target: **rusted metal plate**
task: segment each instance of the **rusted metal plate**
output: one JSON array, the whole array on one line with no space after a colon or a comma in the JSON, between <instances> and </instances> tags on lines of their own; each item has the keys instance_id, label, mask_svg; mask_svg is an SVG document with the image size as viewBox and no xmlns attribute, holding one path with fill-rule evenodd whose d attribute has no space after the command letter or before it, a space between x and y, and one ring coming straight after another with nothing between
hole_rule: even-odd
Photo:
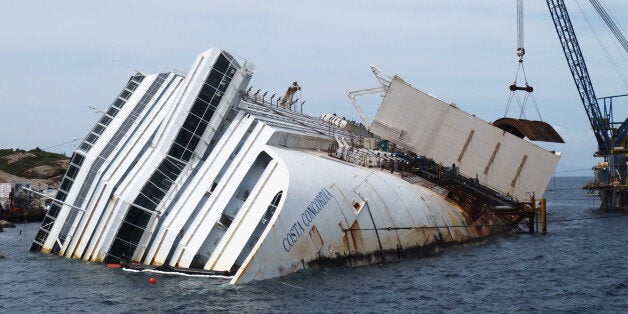
<instances>
[{"instance_id":1,"label":"rusted metal plate","mask_svg":"<svg viewBox=\"0 0 628 314\"><path fill-rule=\"evenodd\" d=\"M527 137L529 139L533 141L540 141L560 143L564 143L565 142L552 126L545 122L541 121L511 118L504 117L506 118L501 118L493 122L493 125L521 138Z\"/></svg>"}]
</instances>

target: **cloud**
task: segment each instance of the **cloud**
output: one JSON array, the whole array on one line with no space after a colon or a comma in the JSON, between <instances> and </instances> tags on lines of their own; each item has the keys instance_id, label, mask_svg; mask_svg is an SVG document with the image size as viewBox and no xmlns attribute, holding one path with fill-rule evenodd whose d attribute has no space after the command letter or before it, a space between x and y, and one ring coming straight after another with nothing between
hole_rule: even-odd
<instances>
[{"instance_id":1,"label":"cloud","mask_svg":"<svg viewBox=\"0 0 628 314\"><path fill-rule=\"evenodd\" d=\"M88 106L106 108L135 69L151 73L176 67L186 71L198 53L213 46L226 49L257 64L252 84L272 93L281 93L295 80L302 86L306 112L315 116L328 111L350 116L354 111L345 95L346 91L378 86L367 66L375 63L388 75L398 74L417 88L430 92L447 102L454 102L462 109L490 121L503 115L516 66L516 5L514 1L492 0L397 1L391 2L368 0L299 2L295 1L233 1L211 2L197 0L184 2L160 1L88 1L78 3L38 1L2 1L0 5L0 38L3 44L0 60L4 75L0 77L0 111L13 118L2 121L5 129L21 131L1 140L0 146L29 148L51 146L87 134L95 118ZM527 1L526 6L526 68L544 119L560 126L568 143L562 147L565 161L576 155L591 155L595 144L567 66L544 1ZM586 54L587 62L594 65L605 58L601 55ZM595 82L605 83L607 71L596 72ZM621 7L621 0L606 1L607 8ZM618 20L625 20L626 12L612 11ZM588 41L580 40L582 46L589 47ZM72 146L64 150L71 154Z\"/></svg>"}]
</instances>

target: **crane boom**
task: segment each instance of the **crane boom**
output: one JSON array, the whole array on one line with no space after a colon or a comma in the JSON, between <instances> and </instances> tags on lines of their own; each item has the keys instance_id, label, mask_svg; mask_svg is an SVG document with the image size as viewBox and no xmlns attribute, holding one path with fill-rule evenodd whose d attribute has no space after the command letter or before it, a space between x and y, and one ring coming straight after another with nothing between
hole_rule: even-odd
<instances>
[{"instance_id":1,"label":"crane boom","mask_svg":"<svg viewBox=\"0 0 628 314\"><path fill-rule=\"evenodd\" d=\"M381 85L378 87L371 88L353 91L350 91L346 93L359 116L363 123L365 127L369 127L371 123L358 103L356 99L356 96L379 93L383 98L387 91L389 86L392 80L381 75L381 70L375 65L370 65L371 70L377 80Z\"/></svg>"},{"instance_id":2,"label":"crane boom","mask_svg":"<svg viewBox=\"0 0 628 314\"><path fill-rule=\"evenodd\" d=\"M611 154L612 146L611 140L612 136L608 118L603 116L600 109L587 68L585 61L572 25L570 18L563 0L546 0L557 34L559 38L569 67L580 97L589 120L598 144L598 150L597 155L606 155Z\"/></svg>"},{"instance_id":3,"label":"crane boom","mask_svg":"<svg viewBox=\"0 0 628 314\"><path fill-rule=\"evenodd\" d=\"M358 103L355 96L360 96L369 94L382 93L386 93L386 88L379 86L381 87L370 88L361 90L351 91L347 92L346 94L349 98L351 102L363 123L365 127L369 127L371 123Z\"/></svg>"}]
</instances>

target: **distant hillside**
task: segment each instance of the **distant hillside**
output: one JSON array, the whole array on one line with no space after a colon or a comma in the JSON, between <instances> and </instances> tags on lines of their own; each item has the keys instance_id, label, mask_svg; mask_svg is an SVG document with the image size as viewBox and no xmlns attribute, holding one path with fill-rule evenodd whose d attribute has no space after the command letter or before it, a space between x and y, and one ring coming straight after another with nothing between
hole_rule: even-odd
<instances>
[{"instance_id":1,"label":"distant hillside","mask_svg":"<svg viewBox=\"0 0 628 314\"><path fill-rule=\"evenodd\" d=\"M0 149L0 170L4 175L0 173L0 182L8 182L39 183L51 186L58 185L63 176L68 166L69 158L63 155L44 151L38 148L29 151L8 149Z\"/></svg>"}]
</instances>

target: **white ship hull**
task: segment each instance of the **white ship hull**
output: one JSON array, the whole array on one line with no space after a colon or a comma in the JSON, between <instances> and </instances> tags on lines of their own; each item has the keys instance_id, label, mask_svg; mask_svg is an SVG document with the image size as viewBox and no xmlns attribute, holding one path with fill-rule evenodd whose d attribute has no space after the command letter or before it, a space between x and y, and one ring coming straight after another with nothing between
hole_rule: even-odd
<instances>
[{"instance_id":1,"label":"white ship hull","mask_svg":"<svg viewBox=\"0 0 628 314\"><path fill-rule=\"evenodd\" d=\"M54 204L36 236L32 249L90 261L133 264L137 267L165 267L173 270L217 273L232 276L232 284L286 275L304 268L330 264L361 265L404 256L426 255L448 246L481 241L494 232L492 216L471 217L468 211L447 198L448 190L421 179L409 180L400 173L381 168L384 160L396 159L382 152L381 157L370 156L357 164L340 160L332 156L349 156L331 148L354 140L361 136L314 118L249 97L246 91L253 67L249 62L239 63L224 51L213 49L200 55L186 77L173 73L134 76L112 106L115 110L105 115L72 157L71 165ZM533 191L543 188L543 177L535 183Z\"/></svg>"}]
</instances>

